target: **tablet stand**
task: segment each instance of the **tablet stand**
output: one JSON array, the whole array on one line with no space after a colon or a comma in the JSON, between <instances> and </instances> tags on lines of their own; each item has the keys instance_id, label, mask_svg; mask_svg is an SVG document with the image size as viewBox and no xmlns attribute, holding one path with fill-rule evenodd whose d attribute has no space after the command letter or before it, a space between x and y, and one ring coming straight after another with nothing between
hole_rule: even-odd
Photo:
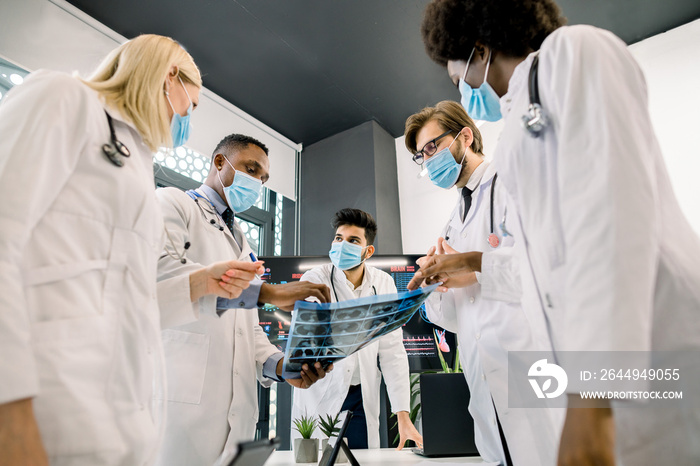
<instances>
[{"instance_id":1,"label":"tablet stand","mask_svg":"<svg viewBox=\"0 0 700 466\"><path fill-rule=\"evenodd\" d=\"M356 459L345 441L344 436L351 418L353 414L352 411L347 411L347 415L338 435L336 442L332 450L328 444L323 452L322 459L318 462L319 466L334 466L341 448L342 448L352 466L360 466L359 462Z\"/></svg>"}]
</instances>

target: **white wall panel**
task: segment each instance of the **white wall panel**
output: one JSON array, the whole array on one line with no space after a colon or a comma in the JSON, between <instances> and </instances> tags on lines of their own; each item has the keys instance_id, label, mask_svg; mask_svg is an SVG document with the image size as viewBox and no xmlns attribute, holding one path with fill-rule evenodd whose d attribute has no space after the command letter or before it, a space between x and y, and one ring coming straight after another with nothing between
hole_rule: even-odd
<instances>
[{"instance_id":1,"label":"white wall panel","mask_svg":"<svg viewBox=\"0 0 700 466\"><path fill-rule=\"evenodd\" d=\"M45 68L69 72L77 71L83 76L88 75L108 52L126 39L62 0L3 0L0 4L0 55L30 71ZM295 167L296 151L300 149L299 145L281 135L210 91L202 89L199 108L192 115L193 132L187 146L208 156L222 137L233 132L247 134L260 140L270 149L271 177L266 186L291 199L296 199L295 187L296 177Z\"/></svg>"}]
</instances>

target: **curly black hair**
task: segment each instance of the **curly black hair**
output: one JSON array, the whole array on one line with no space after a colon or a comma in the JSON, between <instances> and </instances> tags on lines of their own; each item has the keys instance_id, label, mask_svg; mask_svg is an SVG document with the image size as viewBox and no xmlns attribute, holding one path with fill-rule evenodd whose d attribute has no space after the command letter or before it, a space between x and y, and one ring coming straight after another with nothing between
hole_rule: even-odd
<instances>
[{"instance_id":1,"label":"curly black hair","mask_svg":"<svg viewBox=\"0 0 700 466\"><path fill-rule=\"evenodd\" d=\"M376 223L371 214L370 214L359 209L349 208L345 208L335 213L331 223L332 226L336 231L339 226L346 225L356 226L365 230L365 236L368 245L373 245L378 229Z\"/></svg>"},{"instance_id":2,"label":"curly black hair","mask_svg":"<svg viewBox=\"0 0 700 466\"><path fill-rule=\"evenodd\" d=\"M511 57L523 57L532 51L538 50L546 37L557 28L564 25L566 21L554 0L433 0L426 8L421 29L424 44L429 57L442 66L446 66L449 60L467 60L477 40L492 49Z\"/></svg>"},{"instance_id":3,"label":"curly black hair","mask_svg":"<svg viewBox=\"0 0 700 466\"><path fill-rule=\"evenodd\" d=\"M231 154L238 151L245 149L250 145L254 145L263 150L266 155L269 155L267 147L263 143L252 137L240 134L230 134L221 140L217 145L212 154L212 158L217 155L215 154L224 153L223 155Z\"/></svg>"}]
</instances>

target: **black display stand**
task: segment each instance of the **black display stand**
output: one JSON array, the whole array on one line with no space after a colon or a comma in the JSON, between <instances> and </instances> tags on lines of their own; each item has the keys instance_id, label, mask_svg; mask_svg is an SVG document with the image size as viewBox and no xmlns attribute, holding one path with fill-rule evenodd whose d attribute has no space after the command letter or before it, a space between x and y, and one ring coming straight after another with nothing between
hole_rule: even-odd
<instances>
[{"instance_id":1,"label":"black display stand","mask_svg":"<svg viewBox=\"0 0 700 466\"><path fill-rule=\"evenodd\" d=\"M334 466L336 461L341 448L342 448L352 466L360 466L359 462L357 461L344 439L344 436L353 414L352 411L347 411L346 417L338 435L336 442L332 450L328 444L323 452L322 457L318 464L320 466Z\"/></svg>"}]
</instances>

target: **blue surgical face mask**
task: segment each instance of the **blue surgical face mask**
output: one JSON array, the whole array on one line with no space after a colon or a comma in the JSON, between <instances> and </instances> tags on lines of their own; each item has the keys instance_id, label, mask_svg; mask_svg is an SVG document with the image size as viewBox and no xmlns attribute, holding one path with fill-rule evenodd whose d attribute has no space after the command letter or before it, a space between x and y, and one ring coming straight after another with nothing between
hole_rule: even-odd
<instances>
[{"instance_id":1,"label":"blue surgical face mask","mask_svg":"<svg viewBox=\"0 0 700 466\"><path fill-rule=\"evenodd\" d=\"M451 145L456 141L457 135L449 146L439 151L425 162L425 167L433 184L444 189L449 189L454 186L458 179L461 172L463 162L466 155L466 149L461 163L456 162L450 150Z\"/></svg>"},{"instance_id":2,"label":"blue surgical face mask","mask_svg":"<svg viewBox=\"0 0 700 466\"><path fill-rule=\"evenodd\" d=\"M230 186L224 186L218 171L217 174L222 185L225 196L229 206L233 211L238 213L246 211L256 203L260 196L262 188L262 183L260 180L235 169L227 159L225 159L235 171L233 182Z\"/></svg>"},{"instance_id":3,"label":"blue surgical face mask","mask_svg":"<svg viewBox=\"0 0 700 466\"><path fill-rule=\"evenodd\" d=\"M491 58L491 51L489 55L483 83L479 88L473 89L465 80L471 59L474 53L474 48L471 53L463 76L459 83L459 88L461 96L461 104L467 112L470 117L477 120L483 120L492 122L500 120L502 117L499 97L487 81L488 72Z\"/></svg>"},{"instance_id":4,"label":"blue surgical face mask","mask_svg":"<svg viewBox=\"0 0 700 466\"><path fill-rule=\"evenodd\" d=\"M185 144L189 137L191 128L190 119L191 113L193 108L193 104L185 86L180 77L178 76L180 83L184 89L190 103L187 111L187 115L183 117L174 108L169 98L169 92L164 93L173 111L173 116L171 120L171 134L174 149Z\"/></svg>"},{"instance_id":5,"label":"blue surgical face mask","mask_svg":"<svg viewBox=\"0 0 700 466\"><path fill-rule=\"evenodd\" d=\"M359 266L363 261L362 254L363 248L358 245L352 244L346 241L334 242L329 253L330 260L335 266L341 270L347 270Z\"/></svg>"}]
</instances>

